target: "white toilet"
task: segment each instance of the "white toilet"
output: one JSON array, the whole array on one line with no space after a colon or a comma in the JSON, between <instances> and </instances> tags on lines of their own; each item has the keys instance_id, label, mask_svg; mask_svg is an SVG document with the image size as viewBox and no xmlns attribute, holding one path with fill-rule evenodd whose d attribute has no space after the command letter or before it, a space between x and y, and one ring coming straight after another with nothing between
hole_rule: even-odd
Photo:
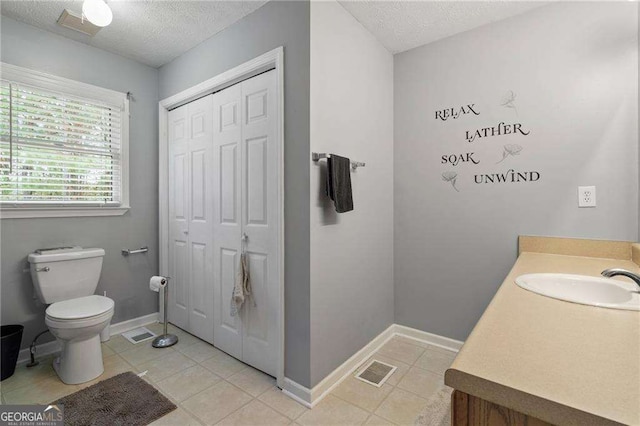
<instances>
[{"instance_id":1,"label":"white toilet","mask_svg":"<svg viewBox=\"0 0 640 426\"><path fill-rule=\"evenodd\" d=\"M62 347L61 355L54 362L54 368L61 380L68 384L77 384L89 381L101 375L104 371L101 347L101 332L107 331L114 311L114 301L109 298L93 294L97 287L105 253L104 249L73 247L38 251L29 255L28 259L36 293L43 303L51 305L47 307L45 322Z\"/></svg>"}]
</instances>

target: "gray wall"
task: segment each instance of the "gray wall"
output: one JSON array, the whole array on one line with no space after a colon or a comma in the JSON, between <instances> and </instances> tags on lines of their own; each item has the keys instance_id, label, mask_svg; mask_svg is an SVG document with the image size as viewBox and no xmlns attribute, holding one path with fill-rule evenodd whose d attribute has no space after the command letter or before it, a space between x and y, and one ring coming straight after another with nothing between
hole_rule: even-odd
<instances>
[{"instance_id":1,"label":"gray wall","mask_svg":"<svg viewBox=\"0 0 640 426\"><path fill-rule=\"evenodd\" d=\"M525 14L445 39L395 56L395 149L394 153L395 195L395 322L464 341L513 264L519 234L634 240L638 237L638 4L626 2L565 3L545 6ZM474 184L476 173L506 173L509 169L540 172L538 182L487 184ZM501 123L521 123L529 136L511 134L466 141L465 132ZM598 206L594 209L577 209L577 186L596 185ZM480 115L468 114L445 121L435 118L435 110L473 104ZM472 153L479 163L441 164L441 155ZM498 164L505 144L518 144L524 147L520 155L510 156ZM458 192L442 178L442 172L456 171ZM509 90L514 92L516 109L501 106Z\"/></svg>"},{"instance_id":2,"label":"gray wall","mask_svg":"<svg viewBox=\"0 0 640 426\"><path fill-rule=\"evenodd\" d=\"M311 4L311 151L337 153L367 164L351 174L355 210L342 214L336 213L333 204L324 193L325 187L326 162L310 163L311 172L311 213L311 384L316 384L393 323L393 72L393 56L336 1L324 1Z\"/></svg>"},{"instance_id":3,"label":"gray wall","mask_svg":"<svg viewBox=\"0 0 640 426\"><path fill-rule=\"evenodd\" d=\"M310 345L309 231L309 39L309 1L271 1L256 11L161 68L159 90L161 99L168 97L277 47L284 46L285 136L285 265L286 376L305 386L310 386Z\"/></svg>"},{"instance_id":4,"label":"gray wall","mask_svg":"<svg viewBox=\"0 0 640 426\"><path fill-rule=\"evenodd\" d=\"M30 219L1 219L0 224L1 254L1 324L18 323L26 325L22 346L27 347L36 333L48 329L44 323L44 306L35 300L30 274L22 271L28 266L26 256L38 248L65 245L80 245L86 247L101 247L107 250L97 294L106 294L115 300L114 323L152 313L157 311L157 294L148 290L148 277L157 273L158 263L157 108L158 70L96 48L91 47L7 18L1 17L1 61L122 92L132 91L134 99L130 102L130 171L132 177L130 187L131 210L123 216L114 217ZM149 254L124 258L119 251L123 248L135 248L149 245ZM42 341L52 340L49 334Z\"/></svg>"}]
</instances>

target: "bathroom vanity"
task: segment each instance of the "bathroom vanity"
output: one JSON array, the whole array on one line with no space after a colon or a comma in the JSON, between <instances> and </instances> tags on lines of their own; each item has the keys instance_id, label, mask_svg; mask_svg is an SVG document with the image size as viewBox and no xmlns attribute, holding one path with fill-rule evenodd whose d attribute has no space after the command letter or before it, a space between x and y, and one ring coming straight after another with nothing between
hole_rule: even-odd
<instances>
[{"instance_id":1,"label":"bathroom vanity","mask_svg":"<svg viewBox=\"0 0 640 426\"><path fill-rule=\"evenodd\" d=\"M636 274L640 273L640 245L633 243L536 237L520 237L518 259L445 375L445 384L455 389L452 396L452 424L456 426L574 424L579 425L640 424L640 311L611 309L572 303L537 294L517 286L514 281L519 275L535 273L560 273L598 276L606 268L624 268Z\"/></svg>"}]
</instances>

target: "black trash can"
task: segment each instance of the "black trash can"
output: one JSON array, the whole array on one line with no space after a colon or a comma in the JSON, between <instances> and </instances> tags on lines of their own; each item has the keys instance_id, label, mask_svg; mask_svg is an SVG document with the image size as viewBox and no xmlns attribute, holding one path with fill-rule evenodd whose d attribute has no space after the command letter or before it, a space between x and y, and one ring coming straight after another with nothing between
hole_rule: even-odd
<instances>
[{"instance_id":1,"label":"black trash can","mask_svg":"<svg viewBox=\"0 0 640 426\"><path fill-rule=\"evenodd\" d=\"M10 377L14 374L15 369L21 345L21 343L24 326L20 325L4 325L0 327L1 340L0 344L1 356L1 362L0 381Z\"/></svg>"}]
</instances>

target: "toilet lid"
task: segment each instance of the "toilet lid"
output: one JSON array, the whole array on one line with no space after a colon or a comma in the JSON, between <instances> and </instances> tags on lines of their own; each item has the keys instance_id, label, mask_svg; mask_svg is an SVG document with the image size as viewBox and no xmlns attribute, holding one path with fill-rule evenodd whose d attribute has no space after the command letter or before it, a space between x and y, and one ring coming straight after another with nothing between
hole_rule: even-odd
<instances>
[{"instance_id":1,"label":"toilet lid","mask_svg":"<svg viewBox=\"0 0 640 426\"><path fill-rule=\"evenodd\" d=\"M88 318L100 315L105 313L114 308L114 301L107 297L96 295L89 296L62 301L51 304L46 310L46 315L52 318L63 320L70 320Z\"/></svg>"}]
</instances>

